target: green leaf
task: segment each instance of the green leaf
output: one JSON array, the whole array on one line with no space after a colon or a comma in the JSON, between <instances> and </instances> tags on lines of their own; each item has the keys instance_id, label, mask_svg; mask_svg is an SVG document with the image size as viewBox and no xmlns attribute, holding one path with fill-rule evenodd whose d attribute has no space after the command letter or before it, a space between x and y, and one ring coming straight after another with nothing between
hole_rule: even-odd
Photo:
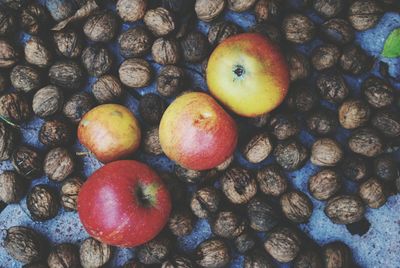
<instances>
[{"instance_id":1,"label":"green leaf","mask_svg":"<svg viewBox=\"0 0 400 268\"><path fill-rule=\"evenodd\" d=\"M400 57L400 28L396 28L398 29L393 30L386 40L385 43L384 48L382 52L382 56L389 58L393 58Z\"/></svg>"}]
</instances>

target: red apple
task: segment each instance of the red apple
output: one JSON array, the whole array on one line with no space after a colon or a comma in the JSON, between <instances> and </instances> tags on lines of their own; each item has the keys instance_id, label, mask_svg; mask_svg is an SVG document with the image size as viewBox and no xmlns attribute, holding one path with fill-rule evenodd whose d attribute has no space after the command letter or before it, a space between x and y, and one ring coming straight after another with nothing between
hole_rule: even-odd
<instances>
[{"instance_id":1,"label":"red apple","mask_svg":"<svg viewBox=\"0 0 400 268\"><path fill-rule=\"evenodd\" d=\"M166 110L161 120L159 130L160 142L163 150L168 157L183 167L194 170L205 170L214 168L229 158L233 153L237 143L238 134L235 122L227 112L208 94L197 92L192 92L181 95Z\"/></svg>"},{"instance_id":2,"label":"red apple","mask_svg":"<svg viewBox=\"0 0 400 268\"><path fill-rule=\"evenodd\" d=\"M168 219L171 209L171 204L169 192L159 176L150 168L145 164L132 160L122 160L107 164L92 174L82 187L78 197L78 211L81 222L90 235L106 244L123 247L134 247L152 240L164 227Z\"/></svg>"}]
</instances>

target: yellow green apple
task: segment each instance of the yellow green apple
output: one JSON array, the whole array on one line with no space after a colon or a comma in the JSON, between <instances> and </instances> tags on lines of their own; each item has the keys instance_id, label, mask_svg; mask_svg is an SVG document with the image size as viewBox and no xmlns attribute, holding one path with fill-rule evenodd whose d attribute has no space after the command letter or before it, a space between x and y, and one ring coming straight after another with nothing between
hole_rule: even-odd
<instances>
[{"instance_id":1,"label":"yellow green apple","mask_svg":"<svg viewBox=\"0 0 400 268\"><path fill-rule=\"evenodd\" d=\"M206 72L208 87L213 96L232 111L242 116L249 117L255 117L269 112L281 104L287 93L289 85L289 74L287 65L285 59L276 45L266 37L256 33L245 33L230 37L225 40L215 48L209 59Z\"/></svg>"}]
</instances>

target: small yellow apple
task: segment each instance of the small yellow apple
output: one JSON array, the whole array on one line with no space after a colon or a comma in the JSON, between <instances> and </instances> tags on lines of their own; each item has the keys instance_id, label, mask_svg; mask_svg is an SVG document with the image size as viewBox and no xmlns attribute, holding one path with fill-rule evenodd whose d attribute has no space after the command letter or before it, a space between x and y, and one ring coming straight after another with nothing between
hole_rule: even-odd
<instances>
[{"instance_id":1,"label":"small yellow apple","mask_svg":"<svg viewBox=\"0 0 400 268\"><path fill-rule=\"evenodd\" d=\"M269 112L281 104L287 93L289 85L289 74L287 65L285 59L278 48L268 39L260 34L252 33L244 33L228 38L215 48L209 59L206 72L207 78L207 83L211 94L232 111L242 116L249 117L255 117Z\"/></svg>"},{"instance_id":2,"label":"small yellow apple","mask_svg":"<svg viewBox=\"0 0 400 268\"><path fill-rule=\"evenodd\" d=\"M141 134L139 123L132 112L124 106L116 104L105 104L98 106L86 113L80 122L78 128L78 138L82 145L83 145L95 155L101 162L105 163L121 159L130 155L137 150L140 144Z\"/></svg>"}]
</instances>

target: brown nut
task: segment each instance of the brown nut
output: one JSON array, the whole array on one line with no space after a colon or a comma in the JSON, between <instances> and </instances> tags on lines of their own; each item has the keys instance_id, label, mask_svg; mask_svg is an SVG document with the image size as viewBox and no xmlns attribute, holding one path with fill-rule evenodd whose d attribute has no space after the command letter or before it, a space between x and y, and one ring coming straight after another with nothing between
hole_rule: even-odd
<instances>
[{"instance_id":1,"label":"brown nut","mask_svg":"<svg viewBox=\"0 0 400 268\"><path fill-rule=\"evenodd\" d=\"M324 169L314 174L316 175L311 176L308 182L308 188L311 195L315 198L319 200L327 200L335 195L341 189L342 185L342 181L338 173L331 169Z\"/></svg>"},{"instance_id":2,"label":"brown nut","mask_svg":"<svg viewBox=\"0 0 400 268\"><path fill-rule=\"evenodd\" d=\"M361 220L364 216L365 209L364 205L362 201L358 196L352 195L341 195L336 197L329 199L324 210L325 213L331 221L337 224L349 224L357 222Z\"/></svg>"},{"instance_id":3,"label":"brown nut","mask_svg":"<svg viewBox=\"0 0 400 268\"><path fill-rule=\"evenodd\" d=\"M145 60L136 58L132 58L124 61L121 65L119 69L119 77L121 82L125 85L129 87L136 88L144 87L150 84L152 75L151 65Z\"/></svg>"},{"instance_id":4,"label":"brown nut","mask_svg":"<svg viewBox=\"0 0 400 268\"><path fill-rule=\"evenodd\" d=\"M222 187L223 192L230 201L235 204L242 204L246 203L254 197L257 192L257 184L255 179L253 175L248 170L238 167L234 167L227 170L223 176L221 181Z\"/></svg>"},{"instance_id":5,"label":"brown nut","mask_svg":"<svg viewBox=\"0 0 400 268\"><path fill-rule=\"evenodd\" d=\"M359 190L358 192L361 198L364 202L365 204L371 208L378 208L382 206L386 203L387 198L385 192L384 187L380 181L374 178L371 178L364 182L359 186Z\"/></svg>"},{"instance_id":6,"label":"brown nut","mask_svg":"<svg viewBox=\"0 0 400 268\"><path fill-rule=\"evenodd\" d=\"M284 227L280 227L272 231L267 239L264 244L266 251L275 259L280 262L289 262L295 259L299 252L302 243L300 238L298 234L294 230Z\"/></svg>"},{"instance_id":7,"label":"brown nut","mask_svg":"<svg viewBox=\"0 0 400 268\"><path fill-rule=\"evenodd\" d=\"M342 159L344 154L342 149L339 143L335 140L328 138L322 138L317 140L316 140L312 146L311 153L311 157L310 159L313 164L319 166L336 166Z\"/></svg>"},{"instance_id":8,"label":"brown nut","mask_svg":"<svg viewBox=\"0 0 400 268\"><path fill-rule=\"evenodd\" d=\"M280 198L280 204L284 215L291 221L298 223L304 223L308 221L312 214L313 210L313 205L311 201L308 196L303 193L299 191L290 191L283 194Z\"/></svg>"}]
</instances>

